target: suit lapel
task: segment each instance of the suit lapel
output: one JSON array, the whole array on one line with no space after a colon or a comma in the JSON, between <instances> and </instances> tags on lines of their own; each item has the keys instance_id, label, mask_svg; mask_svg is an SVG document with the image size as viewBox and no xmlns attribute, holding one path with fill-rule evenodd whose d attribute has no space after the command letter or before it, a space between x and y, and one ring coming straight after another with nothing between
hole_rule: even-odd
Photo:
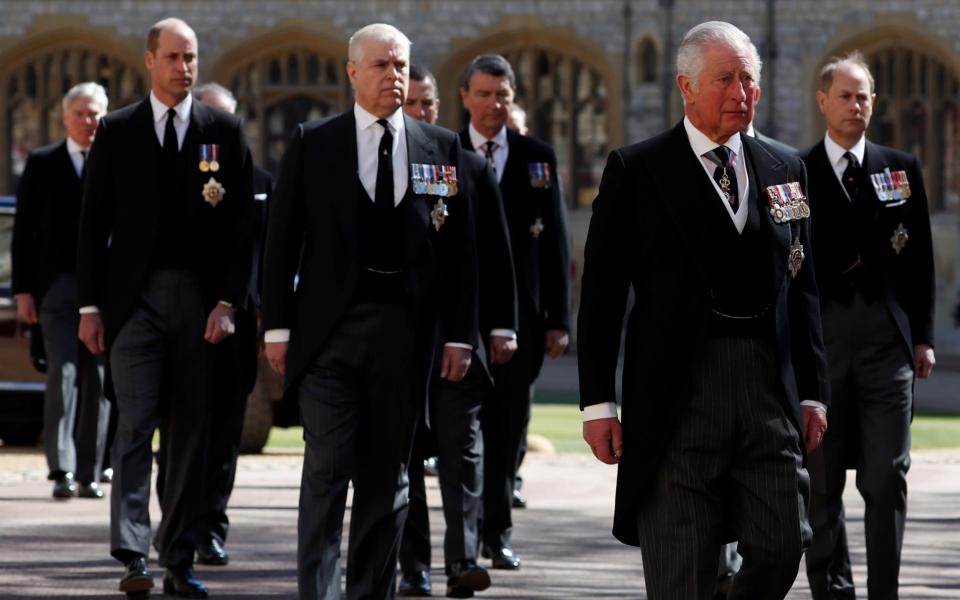
<instances>
[{"instance_id":1,"label":"suit lapel","mask_svg":"<svg viewBox=\"0 0 960 600\"><path fill-rule=\"evenodd\" d=\"M359 248L359 194L360 182L358 170L356 122L352 108L336 117L334 122L330 123L330 137L338 142L332 144L320 142L318 156L305 147L303 154L306 168L317 168L311 175L325 180L318 183L321 188L328 186L332 189L332 202L336 219L352 254L356 255Z\"/></svg>"},{"instance_id":2,"label":"suit lapel","mask_svg":"<svg viewBox=\"0 0 960 600\"><path fill-rule=\"evenodd\" d=\"M408 264L415 258L431 224L430 215L432 207L427 201L413 193L412 189L408 184L406 198L411 204L406 211L408 223L406 234L406 255ZM409 164L440 164L436 140L428 137L421 127L419 122L404 115L408 159L407 174L409 178Z\"/></svg>"},{"instance_id":3,"label":"suit lapel","mask_svg":"<svg viewBox=\"0 0 960 600\"><path fill-rule=\"evenodd\" d=\"M159 182L160 174L159 170L161 147L158 140L154 124L152 106L148 96L139 105L131 119L135 122L136 137L139 143L140 138L147 142L143 157L135 163L138 167L139 177L131 178L136 184L140 194L145 195L150 216L150 226L155 229L157 224L156 213L159 209Z\"/></svg>"},{"instance_id":4,"label":"suit lapel","mask_svg":"<svg viewBox=\"0 0 960 600\"><path fill-rule=\"evenodd\" d=\"M774 279L774 289L779 290L786 272L789 249L792 243L791 224L777 224L770 213L767 202L766 187L790 182L789 172L783 162L764 148L749 136L741 135L744 151L748 164L748 174L751 188L756 191L755 201L750 210L756 210L760 219L761 229L764 233L770 248L768 255Z\"/></svg>"},{"instance_id":5,"label":"suit lapel","mask_svg":"<svg viewBox=\"0 0 960 600\"><path fill-rule=\"evenodd\" d=\"M186 195L186 214L188 221L201 202L202 184L207 182L204 178L215 177L216 173L200 173L197 166L199 159L199 146L201 142L210 142L204 136L213 120L213 115L209 108L195 100L191 106L191 119L182 144L177 169L177 176L185 183L183 191Z\"/></svg>"}]
</instances>

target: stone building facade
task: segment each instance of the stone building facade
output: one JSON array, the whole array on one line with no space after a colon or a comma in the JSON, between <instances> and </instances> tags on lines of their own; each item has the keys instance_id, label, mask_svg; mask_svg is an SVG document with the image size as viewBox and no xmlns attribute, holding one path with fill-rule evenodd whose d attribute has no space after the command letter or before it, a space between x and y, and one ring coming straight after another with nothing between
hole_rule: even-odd
<instances>
[{"instance_id":1,"label":"stone building facade","mask_svg":"<svg viewBox=\"0 0 960 600\"><path fill-rule=\"evenodd\" d=\"M201 79L223 83L236 92L257 162L275 170L292 127L301 120L338 112L350 106L351 94L344 70L347 37L360 26L376 21L393 23L413 40L413 60L432 69L441 84L441 123L455 129L465 123L456 88L465 67L476 54L495 51L509 57L518 70L520 103L528 112L532 133L555 144L569 212L574 257L581 256L589 209L609 150L654 134L675 123L682 113L674 82L673 57L677 43L692 25L711 18L731 21L746 31L757 44L764 61L757 129L800 148L823 136L823 125L814 98L819 68L830 56L858 48L867 55L877 78L878 105L869 136L872 140L912 151L922 157L934 221L938 278L938 326L942 348L960 351L960 341L949 320L958 285L958 215L960 211L960 37L960 1L946 0L490 0L227 0L212 3L181 0L0 0L0 194L12 194L28 150L61 137L58 100L71 84L92 78L107 85L113 109L144 96L147 78L143 63L143 35L152 22L170 15L184 17L199 34Z\"/></svg>"}]
</instances>

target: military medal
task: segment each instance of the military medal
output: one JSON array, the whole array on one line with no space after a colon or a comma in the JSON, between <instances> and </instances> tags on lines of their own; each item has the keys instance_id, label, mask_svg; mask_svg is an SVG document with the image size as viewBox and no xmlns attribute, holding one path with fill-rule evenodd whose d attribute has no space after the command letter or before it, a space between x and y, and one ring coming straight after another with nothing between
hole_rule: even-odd
<instances>
[{"instance_id":1,"label":"military medal","mask_svg":"<svg viewBox=\"0 0 960 600\"><path fill-rule=\"evenodd\" d=\"M770 186L765 189L770 213L774 221L779 224L806 218L810 216L810 210L803 192L798 182L789 182L789 183Z\"/></svg>"},{"instance_id":2,"label":"military medal","mask_svg":"<svg viewBox=\"0 0 960 600\"><path fill-rule=\"evenodd\" d=\"M210 144L211 158L209 165L210 171L215 172L219 171L220 165L218 161L219 149L219 144Z\"/></svg>"},{"instance_id":3,"label":"military medal","mask_svg":"<svg viewBox=\"0 0 960 600\"><path fill-rule=\"evenodd\" d=\"M799 242L799 238L795 238L793 243L790 248L789 255L789 263L788 267L792 277L795 277L800 270L805 257L803 245Z\"/></svg>"},{"instance_id":4,"label":"military medal","mask_svg":"<svg viewBox=\"0 0 960 600\"><path fill-rule=\"evenodd\" d=\"M202 195L205 201L213 207L215 207L222 201L226 191L223 186L212 177L211 176L207 183L203 185Z\"/></svg>"},{"instance_id":5,"label":"military medal","mask_svg":"<svg viewBox=\"0 0 960 600\"><path fill-rule=\"evenodd\" d=\"M544 226L541 218L536 218L534 223L530 226L529 230L533 239L537 239L544 229Z\"/></svg>"},{"instance_id":6,"label":"military medal","mask_svg":"<svg viewBox=\"0 0 960 600\"><path fill-rule=\"evenodd\" d=\"M410 171L411 185L415 194L424 194L426 190L426 182L424 181L423 170L423 165L412 163L410 165Z\"/></svg>"},{"instance_id":7,"label":"military medal","mask_svg":"<svg viewBox=\"0 0 960 600\"><path fill-rule=\"evenodd\" d=\"M448 196L453 196L457 194L458 190L458 183L456 173L456 167L449 165L444 165L443 168L446 172L446 178L448 189Z\"/></svg>"},{"instance_id":8,"label":"military medal","mask_svg":"<svg viewBox=\"0 0 960 600\"><path fill-rule=\"evenodd\" d=\"M210 165L209 161L210 157L210 149L209 145L201 144L199 148L200 153L200 157L199 168L201 172L208 172L210 169Z\"/></svg>"},{"instance_id":9,"label":"military medal","mask_svg":"<svg viewBox=\"0 0 960 600\"><path fill-rule=\"evenodd\" d=\"M909 235L906 229L901 222L894 231L893 235L890 240L895 253L899 255L905 246L909 238Z\"/></svg>"},{"instance_id":10,"label":"military medal","mask_svg":"<svg viewBox=\"0 0 960 600\"><path fill-rule=\"evenodd\" d=\"M528 172L531 187L546 189L550 187L550 167L549 163L537 162L539 163L528 163Z\"/></svg>"},{"instance_id":11,"label":"military medal","mask_svg":"<svg viewBox=\"0 0 960 600\"><path fill-rule=\"evenodd\" d=\"M447 207L442 198L439 198L431 213L431 221L438 232L445 222L445 220L449 215Z\"/></svg>"}]
</instances>

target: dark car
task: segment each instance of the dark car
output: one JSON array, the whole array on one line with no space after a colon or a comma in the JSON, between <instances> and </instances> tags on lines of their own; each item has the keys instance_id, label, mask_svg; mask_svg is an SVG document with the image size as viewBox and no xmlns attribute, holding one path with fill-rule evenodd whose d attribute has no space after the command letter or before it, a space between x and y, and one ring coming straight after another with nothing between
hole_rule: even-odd
<instances>
[{"instance_id":1,"label":"dark car","mask_svg":"<svg viewBox=\"0 0 960 600\"><path fill-rule=\"evenodd\" d=\"M42 354L39 343L35 343L31 353L31 336L35 342L40 342L39 335L32 335L34 329L18 321L15 302L11 294L11 263L10 248L15 210L15 199L10 196L0 196L0 440L7 444L31 444L35 442L42 428L43 398L46 377L39 369L43 369Z\"/></svg>"}]
</instances>

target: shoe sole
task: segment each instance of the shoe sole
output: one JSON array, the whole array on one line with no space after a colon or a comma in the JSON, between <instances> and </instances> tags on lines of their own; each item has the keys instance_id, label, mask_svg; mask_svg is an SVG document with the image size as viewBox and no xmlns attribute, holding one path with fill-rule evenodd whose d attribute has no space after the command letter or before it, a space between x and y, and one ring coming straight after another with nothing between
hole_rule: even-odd
<instances>
[{"instance_id":1,"label":"shoe sole","mask_svg":"<svg viewBox=\"0 0 960 600\"><path fill-rule=\"evenodd\" d=\"M148 576L136 576L120 582L119 591L130 593L139 593L147 591L154 587L154 583L152 577Z\"/></svg>"}]
</instances>

